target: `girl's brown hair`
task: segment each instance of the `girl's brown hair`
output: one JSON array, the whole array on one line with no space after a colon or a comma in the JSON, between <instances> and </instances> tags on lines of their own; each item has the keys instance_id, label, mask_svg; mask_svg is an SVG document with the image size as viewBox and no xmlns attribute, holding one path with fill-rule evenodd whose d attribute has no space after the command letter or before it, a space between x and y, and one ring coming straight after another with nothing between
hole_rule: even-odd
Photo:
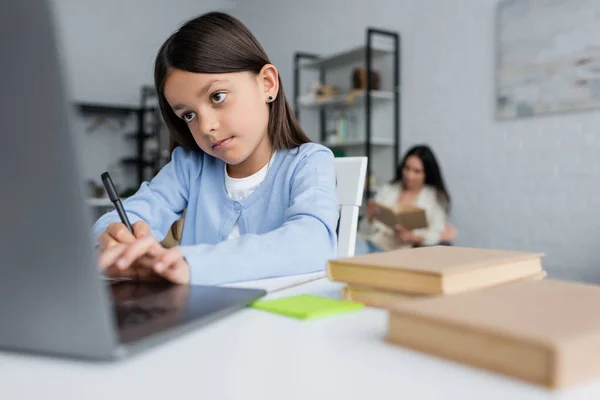
<instances>
[{"instance_id":1,"label":"girl's brown hair","mask_svg":"<svg viewBox=\"0 0 600 400\"><path fill-rule=\"evenodd\" d=\"M171 150L180 145L188 150L201 151L194 140L186 123L174 114L164 95L164 82L171 68L197 73L229 73L249 71L258 74L263 66L270 63L265 51L247 27L234 17L220 12L212 12L190 20L168 38L161 47L156 57L154 77L161 112L168 129ZM274 148L293 148L310 141L296 119L285 97L281 80L279 77L279 90L274 101L270 103L270 115L268 125L268 134Z\"/></svg>"}]
</instances>

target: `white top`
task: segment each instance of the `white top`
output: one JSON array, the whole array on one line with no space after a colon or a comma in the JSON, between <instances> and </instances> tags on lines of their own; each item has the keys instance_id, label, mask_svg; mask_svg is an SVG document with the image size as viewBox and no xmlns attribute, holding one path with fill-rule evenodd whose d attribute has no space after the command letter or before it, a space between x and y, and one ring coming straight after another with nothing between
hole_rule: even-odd
<instances>
[{"instance_id":1,"label":"white top","mask_svg":"<svg viewBox=\"0 0 600 400\"><path fill-rule=\"evenodd\" d=\"M227 170L227 164L225 164L225 183L228 195L234 200L241 200L250 195L262 182L266 177L273 158L272 156L268 163L262 168L254 174L244 178L233 178L228 175ZM234 239L240 237L239 224L236 222L232 231L229 235L227 239Z\"/></svg>"},{"instance_id":2,"label":"white top","mask_svg":"<svg viewBox=\"0 0 600 400\"><path fill-rule=\"evenodd\" d=\"M386 342L387 312L369 308L358 312L306 321L298 320L254 309L246 309L146 351L130 359L115 363L85 362L0 352L0 399L47 399L76 400L137 399L152 400L204 398L208 399L285 400L328 399L360 400L371 399L483 399L487 400L600 399L600 379L559 393L497 374L406 349ZM304 293L340 298L342 285L322 280L279 292L268 297L278 297Z\"/></svg>"},{"instance_id":3,"label":"white top","mask_svg":"<svg viewBox=\"0 0 600 400\"><path fill-rule=\"evenodd\" d=\"M433 187L426 185L421 190L415 201L414 205L425 210L428 227L421 229L415 229L413 233L424 238L423 245L434 245L439 243L441 234L444 229L447 217L447 213L438 199L437 190ZM360 236L365 238L384 250L388 251L411 246L410 244L400 242L397 238L393 229L379 221L374 220L371 225L366 217L361 221L360 230ZM381 187L377 192L373 200L394 210L397 206L397 200L402 191L401 184L389 184Z\"/></svg>"}]
</instances>

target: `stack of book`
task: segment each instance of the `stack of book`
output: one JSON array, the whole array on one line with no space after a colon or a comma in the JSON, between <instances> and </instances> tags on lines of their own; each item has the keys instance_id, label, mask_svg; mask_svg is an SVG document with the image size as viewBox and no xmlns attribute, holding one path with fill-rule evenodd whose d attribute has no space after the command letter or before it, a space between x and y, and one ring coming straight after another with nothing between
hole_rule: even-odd
<instances>
[{"instance_id":1,"label":"stack of book","mask_svg":"<svg viewBox=\"0 0 600 400\"><path fill-rule=\"evenodd\" d=\"M356 301L372 307L388 308L396 303L420 298L453 294L492 287L498 285L524 280L534 280L544 278L546 274L542 266L541 259L544 254L529 252L483 249L449 246L432 246L363 255L329 261L327 268L328 277L333 281L347 283L343 289L343 297L347 300Z\"/></svg>"},{"instance_id":2,"label":"stack of book","mask_svg":"<svg viewBox=\"0 0 600 400\"><path fill-rule=\"evenodd\" d=\"M387 340L391 343L474 367L483 369L527 382L551 388L563 388L600 378L600 315L597 308L600 303L600 287L596 285L545 279L525 281L470 292L394 304L389 313Z\"/></svg>"},{"instance_id":3,"label":"stack of book","mask_svg":"<svg viewBox=\"0 0 600 400\"><path fill-rule=\"evenodd\" d=\"M538 253L439 246L372 254L330 261L327 271L330 280L347 283L343 290L345 298L372 306L386 308L389 316L385 340L392 344L550 388L563 388L600 377L600 314L597 310L600 303L600 286L547 279L541 263L542 254Z\"/></svg>"}]
</instances>

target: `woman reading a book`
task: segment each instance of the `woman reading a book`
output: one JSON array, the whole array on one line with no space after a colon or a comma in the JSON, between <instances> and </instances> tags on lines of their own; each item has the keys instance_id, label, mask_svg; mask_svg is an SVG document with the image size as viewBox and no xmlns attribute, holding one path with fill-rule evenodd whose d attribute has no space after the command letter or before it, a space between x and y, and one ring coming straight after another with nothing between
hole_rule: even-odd
<instances>
[{"instance_id":1,"label":"woman reading a book","mask_svg":"<svg viewBox=\"0 0 600 400\"><path fill-rule=\"evenodd\" d=\"M450 196L446 188L439 165L433 152L428 146L420 145L412 148L406 153L402 161L397 168L396 176L392 182L379 188L374 198L368 202L366 213L366 218L361 222L356 247L356 254L362 254L406 248L442 244L448 244L456 237L456 232L452 226L447 223L447 219L450 207ZM384 208L391 209L397 212L405 206L417 207L425 211L426 226L418 229L408 229L398 224L392 226L383 222L380 216Z\"/></svg>"}]
</instances>

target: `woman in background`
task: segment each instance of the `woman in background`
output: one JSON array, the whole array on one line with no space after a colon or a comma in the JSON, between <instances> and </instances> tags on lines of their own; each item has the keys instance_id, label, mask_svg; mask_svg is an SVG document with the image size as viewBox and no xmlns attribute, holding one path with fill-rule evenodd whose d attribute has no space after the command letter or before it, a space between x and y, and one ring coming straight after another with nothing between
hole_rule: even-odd
<instances>
[{"instance_id":1,"label":"woman in background","mask_svg":"<svg viewBox=\"0 0 600 400\"><path fill-rule=\"evenodd\" d=\"M430 148L424 145L420 145L412 148L406 153L402 161L397 167L396 176L392 182L379 188L375 196L367 205L366 218L361 224L356 245L356 254L361 254L405 248L443 244L448 244L456 237L456 232L447 222L450 206L450 196L444 182L436 157ZM428 227L411 231L399 225L394 229L374 219L378 210L378 203L395 210L402 205L414 205L425 210Z\"/></svg>"}]
</instances>

